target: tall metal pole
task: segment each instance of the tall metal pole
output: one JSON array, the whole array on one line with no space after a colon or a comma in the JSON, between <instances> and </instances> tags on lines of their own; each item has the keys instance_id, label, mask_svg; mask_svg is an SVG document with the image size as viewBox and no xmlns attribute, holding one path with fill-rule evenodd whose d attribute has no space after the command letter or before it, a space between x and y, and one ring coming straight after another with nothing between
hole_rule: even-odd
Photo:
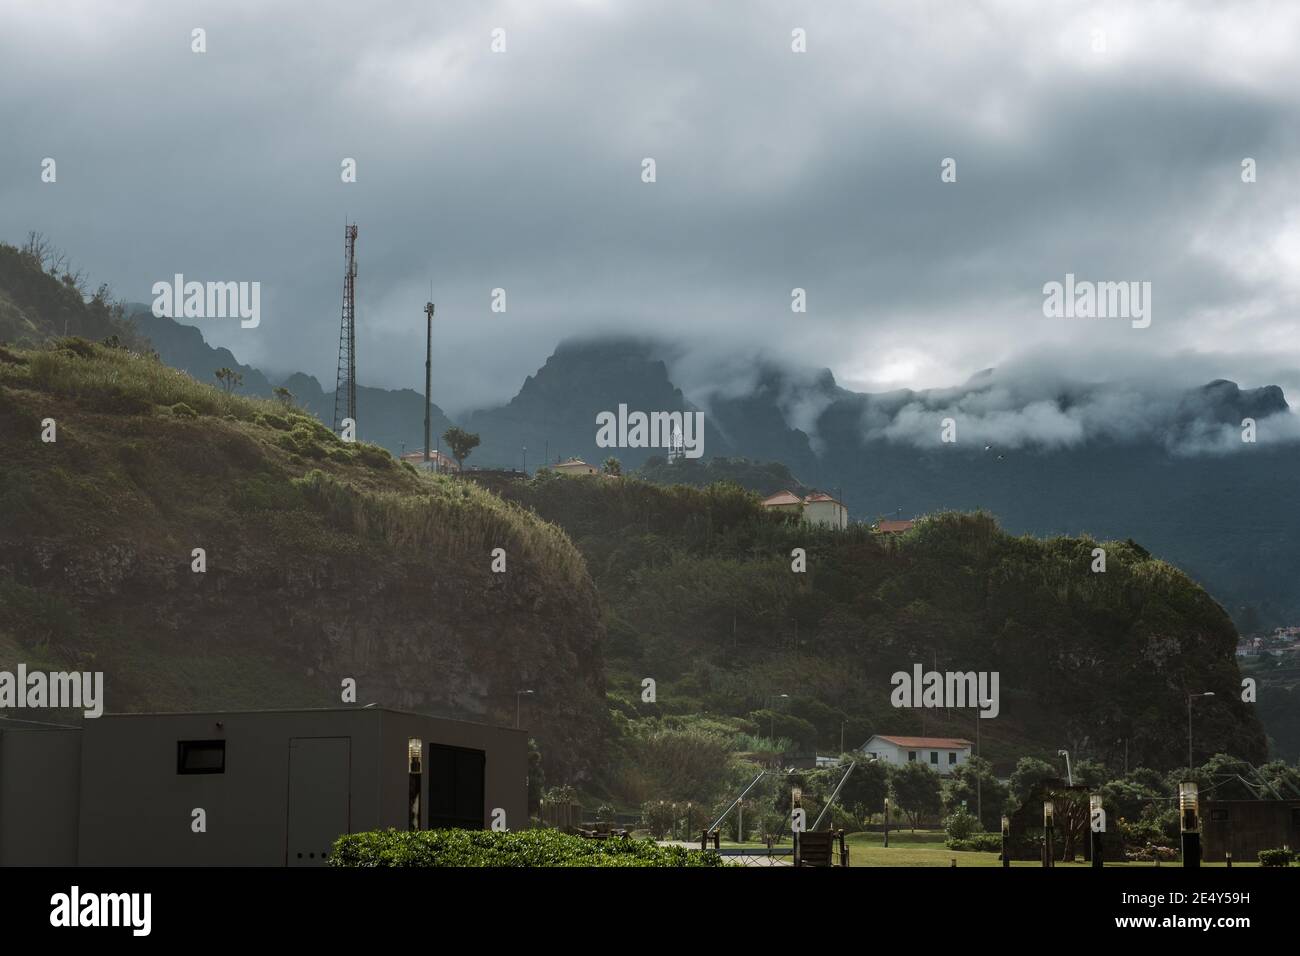
<instances>
[{"instance_id":1,"label":"tall metal pole","mask_svg":"<svg viewBox=\"0 0 1300 956\"><path fill-rule=\"evenodd\" d=\"M431 346L432 326L435 308L433 302L426 302L425 311L427 319L426 349L425 404L424 427L424 461L427 468L431 460L430 448L431 442Z\"/></svg>"},{"instance_id":2,"label":"tall metal pole","mask_svg":"<svg viewBox=\"0 0 1300 956\"><path fill-rule=\"evenodd\" d=\"M340 344L336 380L334 423L334 431L340 431L344 417L356 421L355 290L355 277L357 273L355 251L358 229L355 223L345 226L345 252L346 266L340 336Z\"/></svg>"},{"instance_id":3,"label":"tall metal pole","mask_svg":"<svg viewBox=\"0 0 1300 956\"><path fill-rule=\"evenodd\" d=\"M1192 731L1192 719L1191 704L1193 698L1202 697L1210 697L1215 696L1214 692L1204 692L1197 694L1188 694L1187 700L1188 712L1188 769L1190 774L1193 764Z\"/></svg>"}]
</instances>

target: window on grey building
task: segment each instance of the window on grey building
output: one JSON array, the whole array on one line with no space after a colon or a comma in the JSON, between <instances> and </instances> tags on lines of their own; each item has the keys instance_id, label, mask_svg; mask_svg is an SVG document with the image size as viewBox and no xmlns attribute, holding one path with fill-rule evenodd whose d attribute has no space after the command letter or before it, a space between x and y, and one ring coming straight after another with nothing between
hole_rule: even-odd
<instances>
[{"instance_id":1,"label":"window on grey building","mask_svg":"<svg viewBox=\"0 0 1300 956\"><path fill-rule=\"evenodd\" d=\"M956 764L957 760L957 754L954 752L948 752L948 763L950 766Z\"/></svg>"},{"instance_id":2,"label":"window on grey building","mask_svg":"<svg viewBox=\"0 0 1300 956\"><path fill-rule=\"evenodd\" d=\"M224 772L226 740L192 740L178 741L177 774L219 774Z\"/></svg>"},{"instance_id":3,"label":"window on grey building","mask_svg":"<svg viewBox=\"0 0 1300 956\"><path fill-rule=\"evenodd\" d=\"M930 763L937 765L939 761L938 760L938 752L932 751L930 754Z\"/></svg>"},{"instance_id":4,"label":"window on grey building","mask_svg":"<svg viewBox=\"0 0 1300 956\"><path fill-rule=\"evenodd\" d=\"M915 762L917 758L917 751L908 751L908 758L909 762Z\"/></svg>"}]
</instances>

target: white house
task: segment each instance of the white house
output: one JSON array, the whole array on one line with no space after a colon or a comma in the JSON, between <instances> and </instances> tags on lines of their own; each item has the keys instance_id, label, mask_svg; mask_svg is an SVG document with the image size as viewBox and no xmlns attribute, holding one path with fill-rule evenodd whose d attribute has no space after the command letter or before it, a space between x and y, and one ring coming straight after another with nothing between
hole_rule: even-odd
<instances>
[{"instance_id":1,"label":"white house","mask_svg":"<svg viewBox=\"0 0 1300 956\"><path fill-rule=\"evenodd\" d=\"M817 492L801 498L787 490L783 490L765 499L761 503L764 508L781 512L800 514L803 520L814 525L840 529L846 528L848 523L848 512L844 505L829 495Z\"/></svg>"},{"instance_id":2,"label":"white house","mask_svg":"<svg viewBox=\"0 0 1300 956\"><path fill-rule=\"evenodd\" d=\"M598 469L596 467L576 458L572 458L562 463L551 466L554 471L559 474L571 476L584 475L594 475L598 473Z\"/></svg>"},{"instance_id":3,"label":"white house","mask_svg":"<svg viewBox=\"0 0 1300 956\"><path fill-rule=\"evenodd\" d=\"M949 774L956 767L966 763L970 760L973 744L969 740L958 738L924 737L874 735L858 749L870 759L882 760L895 766L910 762L921 762L940 774Z\"/></svg>"},{"instance_id":4,"label":"white house","mask_svg":"<svg viewBox=\"0 0 1300 956\"><path fill-rule=\"evenodd\" d=\"M829 495L822 493L814 493L804 498L804 519L812 524L842 530L848 526L848 512L844 505Z\"/></svg>"}]
</instances>

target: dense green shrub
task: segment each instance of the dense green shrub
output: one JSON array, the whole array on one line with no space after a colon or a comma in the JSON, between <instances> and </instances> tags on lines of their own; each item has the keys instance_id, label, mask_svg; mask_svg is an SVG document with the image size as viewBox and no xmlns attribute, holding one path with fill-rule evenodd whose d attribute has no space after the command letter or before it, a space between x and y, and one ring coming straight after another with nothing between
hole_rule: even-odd
<instances>
[{"instance_id":1,"label":"dense green shrub","mask_svg":"<svg viewBox=\"0 0 1300 956\"><path fill-rule=\"evenodd\" d=\"M503 832L472 830L439 830L410 832L391 830L344 835L335 842L328 864L338 867L592 867L615 866L648 867L690 867L726 865L715 852L689 851L682 847L660 847L652 841L621 838L590 840L549 829Z\"/></svg>"},{"instance_id":2,"label":"dense green shrub","mask_svg":"<svg viewBox=\"0 0 1300 956\"><path fill-rule=\"evenodd\" d=\"M964 839L948 839L945 844L949 849L963 851L994 852L1000 852L1002 845L1000 833L977 832Z\"/></svg>"},{"instance_id":3,"label":"dense green shrub","mask_svg":"<svg viewBox=\"0 0 1300 956\"><path fill-rule=\"evenodd\" d=\"M1286 849L1259 850L1258 859L1261 867L1288 867L1295 857L1293 851Z\"/></svg>"},{"instance_id":4,"label":"dense green shrub","mask_svg":"<svg viewBox=\"0 0 1300 956\"><path fill-rule=\"evenodd\" d=\"M969 813L965 807L959 807L957 810L947 816L943 822L948 844L951 848L953 841L967 841L979 828L980 824L974 814Z\"/></svg>"}]
</instances>

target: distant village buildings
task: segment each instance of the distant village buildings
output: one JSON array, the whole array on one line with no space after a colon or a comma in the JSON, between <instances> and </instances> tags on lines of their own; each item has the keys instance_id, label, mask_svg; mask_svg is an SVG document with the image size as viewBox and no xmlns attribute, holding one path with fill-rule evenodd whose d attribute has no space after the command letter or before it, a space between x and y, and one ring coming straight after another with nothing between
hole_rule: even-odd
<instances>
[{"instance_id":1,"label":"distant village buildings","mask_svg":"<svg viewBox=\"0 0 1300 956\"><path fill-rule=\"evenodd\" d=\"M1276 627L1268 636L1242 637L1236 647L1236 657L1241 658L1249 658L1266 657L1298 659L1291 656L1300 654L1300 627L1294 626Z\"/></svg>"}]
</instances>

